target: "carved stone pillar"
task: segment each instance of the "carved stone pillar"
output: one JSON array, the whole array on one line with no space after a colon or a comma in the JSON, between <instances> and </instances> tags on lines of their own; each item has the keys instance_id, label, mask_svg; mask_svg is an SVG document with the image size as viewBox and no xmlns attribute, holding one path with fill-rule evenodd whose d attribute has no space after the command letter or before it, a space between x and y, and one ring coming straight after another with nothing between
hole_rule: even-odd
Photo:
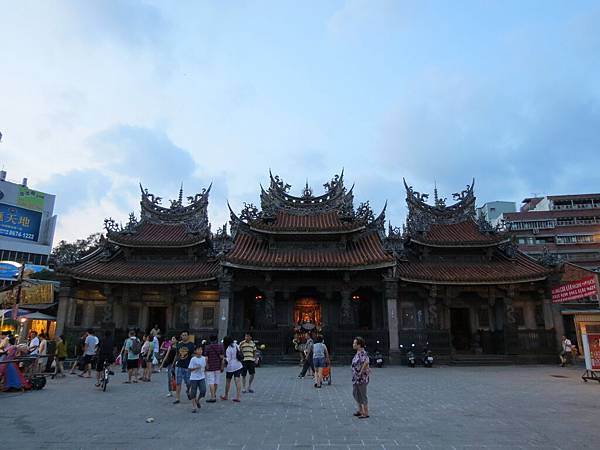
<instances>
[{"instance_id":1,"label":"carved stone pillar","mask_svg":"<svg viewBox=\"0 0 600 450\"><path fill-rule=\"evenodd\" d=\"M105 330L109 330L114 331L115 326L114 315L114 304L115 300L113 287L109 284L103 284L103 294L106 299L103 309L102 328Z\"/></svg>"},{"instance_id":2,"label":"carved stone pillar","mask_svg":"<svg viewBox=\"0 0 600 450\"><path fill-rule=\"evenodd\" d=\"M219 277L219 306L218 329L218 334L219 340L226 336L228 332L229 325L234 326L233 322L230 325L230 319L232 280L232 275L226 271Z\"/></svg>"},{"instance_id":3,"label":"carved stone pillar","mask_svg":"<svg viewBox=\"0 0 600 450\"><path fill-rule=\"evenodd\" d=\"M389 354L390 362L396 364L400 364L401 358L399 347L399 331L398 308L398 281L396 278L388 277L384 279L384 293L387 310L388 336L389 344Z\"/></svg>"},{"instance_id":4,"label":"carved stone pillar","mask_svg":"<svg viewBox=\"0 0 600 450\"><path fill-rule=\"evenodd\" d=\"M268 289L265 291L264 306L264 324L266 328L272 328L275 322L275 291L272 289Z\"/></svg>"},{"instance_id":5,"label":"carved stone pillar","mask_svg":"<svg viewBox=\"0 0 600 450\"><path fill-rule=\"evenodd\" d=\"M514 311L513 300L515 296L515 287L511 284L508 289L506 297L504 299L504 310L505 314L504 327L504 344L506 354L513 354L518 352L518 328L516 322L515 312Z\"/></svg>"},{"instance_id":6,"label":"carved stone pillar","mask_svg":"<svg viewBox=\"0 0 600 450\"><path fill-rule=\"evenodd\" d=\"M175 303L178 307L178 310L176 323L178 329L188 329L189 327L190 301L187 295L187 289L185 285L178 285L175 297Z\"/></svg>"},{"instance_id":7,"label":"carved stone pillar","mask_svg":"<svg viewBox=\"0 0 600 450\"><path fill-rule=\"evenodd\" d=\"M58 302L59 301L57 317L56 334L58 336L64 332L65 327L73 324L68 322L70 315L71 317L75 314L69 314L70 310L74 312L75 306L75 297L76 289L73 284L74 283L72 279L61 280Z\"/></svg>"},{"instance_id":8,"label":"carved stone pillar","mask_svg":"<svg viewBox=\"0 0 600 450\"><path fill-rule=\"evenodd\" d=\"M440 322L438 315L437 298L438 290L436 285L432 285L429 289L429 294L427 300L426 323L426 328L433 330L438 330Z\"/></svg>"},{"instance_id":9,"label":"carved stone pillar","mask_svg":"<svg viewBox=\"0 0 600 450\"><path fill-rule=\"evenodd\" d=\"M354 311L351 299L351 290L346 288L341 291L340 321L340 328L350 328L354 327L355 323L354 318Z\"/></svg>"}]
</instances>

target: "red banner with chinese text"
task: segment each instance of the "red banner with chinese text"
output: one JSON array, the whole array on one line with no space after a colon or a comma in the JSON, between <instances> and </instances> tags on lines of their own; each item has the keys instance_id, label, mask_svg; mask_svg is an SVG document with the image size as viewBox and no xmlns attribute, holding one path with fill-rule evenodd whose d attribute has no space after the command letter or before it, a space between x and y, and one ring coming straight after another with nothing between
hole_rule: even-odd
<instances>
[{"instance_id":1,"label":"red banner with chinese text","mask_svg":"<svg viewBox=\"0 0 600 450\"><path fill-rule=\"evenodd\" d=\"M586 278L562 285L556 288L552 289L552 299L553 303L561 303L576 300L587 297L598 295L596 276L592 276Z\"/></svg>"}]
</instances>

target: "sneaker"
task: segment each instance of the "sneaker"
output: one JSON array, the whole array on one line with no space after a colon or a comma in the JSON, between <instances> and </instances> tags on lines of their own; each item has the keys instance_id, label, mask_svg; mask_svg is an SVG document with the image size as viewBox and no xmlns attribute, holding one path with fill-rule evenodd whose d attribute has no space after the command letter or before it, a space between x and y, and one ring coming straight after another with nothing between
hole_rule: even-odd
<instances>
[{"instance_id":1,"label":"sneaker","mask_svg":"<svg viewBox=\"0 0 600 450\"><path fill-rule=\"evenodd\" d=\"M252 389L248 389L248 393L254 393L254 390Z\"/></svg>"},{"instance_id":2,"label":"sneaker","mask_svg":"<svg viewBox=\"0 0 600 450\"><path fill-rule=\"evenodd\" d=\"M247 394L247 390L245 389L244 388L241 392L245 394L246 392Z\"/></svg>"},{"instance_id":3,"label":"sneaker","mask_svg":"<svg viewBox=\"0 0 600 450\"><path fill-rule=\"evenodd\" d=\"M174 395L170 392L165 396L167 397L171 397Z\"/></svg>"},{"instance_id":4,"label":"sneaker","mask_svg":"<svg viewBox=\"0 0 600 450\"><path fill-rule=\"evenodd\" d=\"M179 404L180 402L180 400L176 400L172 403L175 404Z\"/></svg>"},{"instance_id":5,"label":"sneaker","mask_svg":"<svg viewBox=\"0 0 600 450\"><path fill-rule=\"evenodd\" d=\"M192 412L193 413L197 413L197 409L193 409Z\"/></svg>"}]
</instances>

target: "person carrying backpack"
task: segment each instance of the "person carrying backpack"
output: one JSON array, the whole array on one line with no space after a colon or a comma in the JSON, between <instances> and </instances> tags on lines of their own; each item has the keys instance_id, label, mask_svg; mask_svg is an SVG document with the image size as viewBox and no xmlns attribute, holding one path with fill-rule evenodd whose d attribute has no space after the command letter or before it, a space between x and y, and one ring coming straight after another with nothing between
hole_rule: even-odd
<instances>
[{"instance_id":1,"label":"person carrying backpack","mask_svg":"<svg viewBox=\"0 0 600 450\"><path fill-rule=\"evenodd\" d=\"M129 333L129 337L126 342L125 346L125 350L127 357L128 380L123 383L137 383L138 369L138 364L140 356L142 345L139 339L135 336L135 331L131 330Z\"/></svg>"}]
</instances>

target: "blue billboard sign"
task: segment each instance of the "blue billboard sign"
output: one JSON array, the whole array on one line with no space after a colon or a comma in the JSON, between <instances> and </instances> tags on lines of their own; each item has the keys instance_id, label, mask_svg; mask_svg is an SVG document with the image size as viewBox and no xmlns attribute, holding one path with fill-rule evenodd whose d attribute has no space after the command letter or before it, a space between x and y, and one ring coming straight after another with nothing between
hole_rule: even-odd
<instances>
[{"instance_id":1,"label":"blue billboard sign","mask_svg":"<svg viewBox=\"0 0 600 450\"><path fill-rule=\"evenodd\" d=\"M40 226L43 213L0 203L0 236L3 236L30 241L37 241L39 237Z\"/></svg>"}]
</instances>

